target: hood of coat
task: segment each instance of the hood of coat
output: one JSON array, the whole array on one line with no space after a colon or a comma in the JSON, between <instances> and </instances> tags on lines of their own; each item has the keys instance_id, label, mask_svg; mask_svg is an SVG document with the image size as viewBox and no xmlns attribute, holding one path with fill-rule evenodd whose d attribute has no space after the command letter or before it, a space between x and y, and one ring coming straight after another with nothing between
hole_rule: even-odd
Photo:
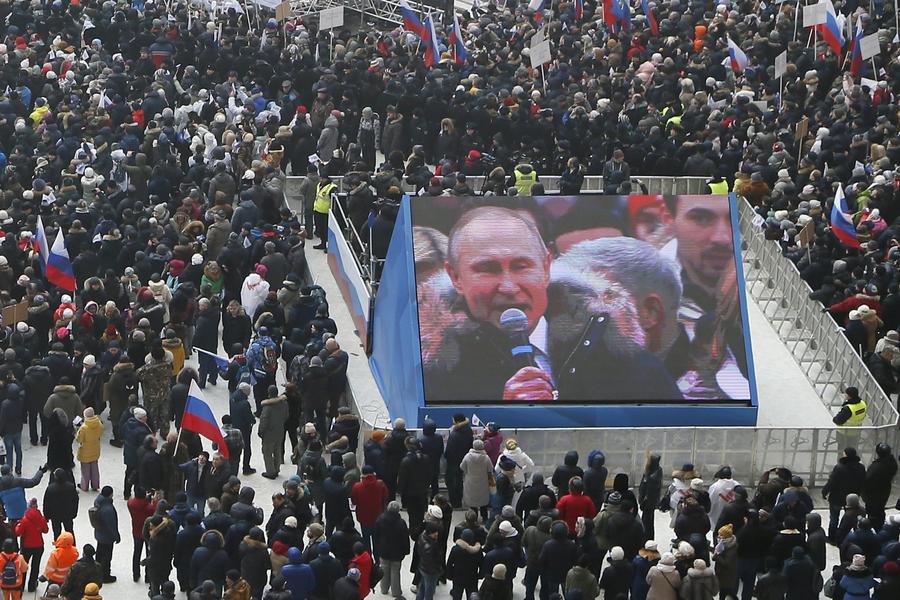
<instances>
[{"instance_id":1,"label":"hood of coat","mask_svg":"<svg viewBox=\"0 0 900 600\"><path fill-rule=\"evenodd\" d=\"M268 547L264 542L254 539L247 534L243 539L243 543L249 547L255 549L264 549Z\"/></svg>"},{"instance_id":2,"label":"hood of coat","mask_svg":"<svg viewBox=\"0 0 900 600\"><path fill-rule=\"evenodd\" d=\"M67 384L62 384L54 387L53 392L55 394L76 394L76 386Z\"/></svg>"},{"instance_id":3,"label":"hood of coat","mask_svg":"<svg viewBox=\"0 0 900 600\"><path fill-rule=\"evenodd\" d=\"M342 455L342 462L344 469L349 470L354 469L358 469L356 454L352 452L347 452Z\"/></svg>"},{"instance_id":4,"label":"hood of coat","mask_svg":"<svg viewBox=\"0 0 900 600\"><path fill-rule=\"evenodd\" d=\"M261 403L262 406L271 406L276 405L282 402L286 402L286 396L282 395L272 398L265 399Z\"/></svg>"},{"instance_id":5,"label":"hood of coat","mask_svg":"<svg viewBox=\"0 0 900 600\"><path fill-rule=\"evenodd\" d=\"M90 431L97 431L102 430L103 426L100 417L95 415L85 420L81 427L86 429Z\"/></svg>"},{"instance_id":6,"label":"hood of coat","mask_svg":"<svg viewBox=\"0 0 900 600\"><path fill-rule=\"evenodd\" d=\"M715 572L711 567L707 567L703 569L697 569L693 567L688 569L688 575L694 579L711 578L715 577Z\"/></svg>"},{"instance_id":7,"label":"hood of coat","mask_svg":"<svg viewBox=\"0 0 900 600\"><path fill-rule=\"evenodd\" d=\"M63 531L57 538L54 543L55 547L60 548L67 548L74 547L74 537L72 533L67 531Z\"/></svg>"},{"instance_id":8,"label":"hood of coat","mask_svg":"<svg viewBox=\"0 0 900 600\"><path fill-rule=\"evenodd\" d=\"M469 544L462 539L458 539L455 544L462 550L468 553L472 554L476 554L481 551L481 544L477 542L473 544Z\"/></svg>"}]
</instances>

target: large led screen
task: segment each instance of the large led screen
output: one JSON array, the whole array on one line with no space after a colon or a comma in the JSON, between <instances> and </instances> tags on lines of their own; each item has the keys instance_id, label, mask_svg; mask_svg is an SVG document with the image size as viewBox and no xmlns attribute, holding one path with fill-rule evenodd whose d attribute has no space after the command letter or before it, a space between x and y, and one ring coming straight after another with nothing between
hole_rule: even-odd
<instances>
[{"instance_id":1,"label":"large led screen","mask_svg":"<svg viewBox=\"0 0 900 600\"><path fill-rule=\"evenodd\" d=\"M726 196L642 196L457 197L418 197L411 199L420 343L426 404L569 403L633 404L637 403L748 404L751 398L747 362L747 332L735 254L735 210Z\"/></svg>"}]
</instances>

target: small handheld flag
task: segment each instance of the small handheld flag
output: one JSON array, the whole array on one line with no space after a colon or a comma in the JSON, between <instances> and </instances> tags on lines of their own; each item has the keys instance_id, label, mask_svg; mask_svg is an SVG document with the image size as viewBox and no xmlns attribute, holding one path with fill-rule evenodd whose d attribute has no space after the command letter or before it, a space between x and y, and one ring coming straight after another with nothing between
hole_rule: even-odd
<instances>
[{"instance_id":1,"label":"small handheld flag","mask_svg":"<svg viewBox=\"0 0 900 600\"><path fill-rule=\"evenodd\" d=\"M400 11L404 28L409 31L415 34L420 38L424 40L427 36L426 27L413 10L405 0L401 0L400 5Z\"/></svg>"},{"instance_id":2,"label":"small handheld flag","mask_svg":"<svg viewBox=\"0 0 900 600\"><path fill-rule=\"evenodd\" d=\"M46 278L47 262L49 255L49 249L46 235L41 216L38 214L34 243L39 254L41 269Z\"/></svg>"},{"instance_id":3,"label":"small handheld flag","mask_svg":"<svg viewBox=\"0 0 900 600\"><path fill-rule=\"evenodd\" d=\"M468 53L461 35L461 30L456 12L454 13L452 25L449 36L449 43L454 47L454 56L456 64L464 64L468 59Z\"/></svg>"},{"instance_id":4,"label":"small handheld flag","mask_svg":"<svg viewBox=\"0 0 900 600\"><path fill-rule=\"evenodd\" d=\"M225 371L229 364L229 359L226 358L209 351L195 346L194 349L204 354L209 356L215 363L216 367L221 371Z\"/></svg>"},{"instance_id":5,"label":"small handheld flag","mask_svg":"<svg viewBox=\"0 0 900 600\"><path fill-rule=\"evenodd\" d=\"M730 56L732 69L736 72L742 72L745 70L749 63L747 56L739 46L728 37L727 40L729 56Z\"/></svg>"},{"instance_id":6,"label":"small handheld flag","mask_svg":"<svg viewBox=\"0 0 900 600\"><path fill-rule=\"evenodd\" d=\"M221 454L228 460L229 452L223 436L218 426L212 410L206 402L197 382L192 380L185 409L181 421L181 428L186 430L195 432L216 444Z\"/></svg>"},{"instance_id":7,"label":"small handheld flag","mask_svg":"<svg viewBox=\"0 0 900 600\"><path fill-rule=\"evenodd\" d=\"M74 293L76 287L76 282L73 270L66 247L62 230L60 229L49 252L46 264L46 276L49 281L60 288Z\"/></svg>"},{"instance_id":8,"label":"small handheld flag","mask_svg":"<svg viewBox=\"0 0 900 600\"><path fill-rule=\"evenodd\" d=\"M856 234L856 229L847 211L846 200L843 191L842 186L839 185L836 192L831 212L831 230L841 243L848 247L860 249L861 245Z\"/></svg>"}]
</instances>

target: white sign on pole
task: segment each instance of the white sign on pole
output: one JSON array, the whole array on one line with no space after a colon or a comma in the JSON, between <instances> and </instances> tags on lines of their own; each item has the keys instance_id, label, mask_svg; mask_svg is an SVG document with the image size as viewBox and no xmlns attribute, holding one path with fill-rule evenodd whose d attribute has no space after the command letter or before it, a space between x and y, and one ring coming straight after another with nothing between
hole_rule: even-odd
<instances>
[{"instance_id":1,"label":"white sign on pole","mask_svg":"<svg viewBox=\"0 0 900 600\"><path fill-rule=\"evenodd\" d=\"M343 26L344 20L344 6L338 6L320 11L319 16L319 30L327 30Z\"/></svg>"},{"instance_id":2,"label":"white sign on pole","mask_svg":"<svg viewBox=\"0 0 900 600\"><path fill-rule=\"evenodd\" d=\"M803 6L803 22L804 28L826 23L826 6L823 2L816 4Z\"/></svg>"},{"instance_id":3,"label":"white sign on pole","mask_svg":"<svg viewBox=\"0 0 900 600\"><path fill-rule=\"evenodd\" d=\"M775 59L775 72L774 74L776 79L781 78L785 74L787 66L787 52L785 51L778 55Z\"/></svg>"},{"instance_id":4,"label":"white sign on pole","mask_svg":"<svg viewBox=\"0 0 900 600\"><path fill-rule=\"evenodd\" d=\"M533 48L538 45L544 42L545 40L543 29L540 29L534 33L530 39L530 48Z\"/></svg>"},{"instance_id":5,"label":"white sign on pole","mask_svg":"<svg viewBox=\"0 0 900 600\"><path fill-rule=\"evenodd\" d=\"M540 67L551 60L550 40L545 40L540 43L530 48L530 60L532 68L536 68Z\"/></svg>"},{"instance_id":6,"label":"white sign on pole","mask_svg":"<svg viewBox=\"0 0 900 600\"><path fill-rule=\"evenodd\" d=\"M880 53L880 46L877 32L860 39L860 48L862 60L867 60Z\"/></svg>"}]
</instances>

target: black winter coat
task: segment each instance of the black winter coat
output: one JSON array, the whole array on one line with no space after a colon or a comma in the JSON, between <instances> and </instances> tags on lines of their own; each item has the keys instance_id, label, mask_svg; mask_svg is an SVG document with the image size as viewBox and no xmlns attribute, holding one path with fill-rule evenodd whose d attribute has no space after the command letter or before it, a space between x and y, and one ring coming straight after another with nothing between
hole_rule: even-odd
<instances>
[{"instance_id":1,"label":"black winter coat","mask_svg":"<svg viewBox=\"0 0 900 600\"><path fill-rule=\"evenodd\" d=\"M268 548L265 543L246 536L239 546L241 577L247 581L255 595L263 590L268 580L268 573L271 568Z\"/></svg>"},{"instance_id":2,"label":"black winter coat","mask_svg":"<svg viewBox=\"0 0 900 600\"><path fill-rule=\"evenodd\" d=\"M220 590L225 584L225 574L230 567L230 559L223 548L224 541L220 533L216 531L208 531L203 537L200 547L195 550L190 561L190 588L195 588L202 582L208 579L216 583Z\"/></svg>"},{"instance_id":3,"label":"black winter coat","mask_svg":"<svg viewBox=\"0 0 900 600\"><path fill-rule=\"evenodd\" d=\"M897 473L898 467L897 461L892 455L888 454L876 458L868 468L866 472L865 483L862 496L866 506L872 506L885 507L891 493L892 483Z\"/></svg>"},{"instance_id":4,"label":"black winter coat","mask_svg":"<svg viewBox=\"0 0 900 600\"><path fill-rule=\"evenodd\" d=\"M57 478L55 473L51 474L50 481L43 498L43 508L44 516L49 520L63 521L73 520L77 517L79 504L79 497L71 471L63 470L61 478Z\"/></svg>"},{"instance_id":5,"label":"black winter coat","mask_svg":"<svg viewBox=\"0 0 900 600\"><path fill-rule=\"evenodd\" d=\"M402 560L410 553L410 535L408 526L400 514L387 511L379 516L374 525L373 534L375 544L378 550L377 554L381 557L390 560Z\"/></svg>"},{"instance_id":6,"label":"black winter coat","mask_svg":"<svg viewBox=\"0 0 900 600\"><path fill-rule=\"evenodd\" d=\"M843 455L834 467L823 490L823 496L827 497L830 507L843 507L846 502L846 495L853 493L859 494L864 490L866 481L866 470L862 465L858 456L848 457Z\"/></svg>"},{"instance_id":7,"label":"black winter coat","mask_svg":"<svg viewBox=\"0 0 900 600\"><path fill-rule=\"evenodd\" d=\"M449 465L459 465L472 446L474 438L474 434L468 420L454 424L450 429L444 453L444 457Z\"/></svg>"}]
</instances>

